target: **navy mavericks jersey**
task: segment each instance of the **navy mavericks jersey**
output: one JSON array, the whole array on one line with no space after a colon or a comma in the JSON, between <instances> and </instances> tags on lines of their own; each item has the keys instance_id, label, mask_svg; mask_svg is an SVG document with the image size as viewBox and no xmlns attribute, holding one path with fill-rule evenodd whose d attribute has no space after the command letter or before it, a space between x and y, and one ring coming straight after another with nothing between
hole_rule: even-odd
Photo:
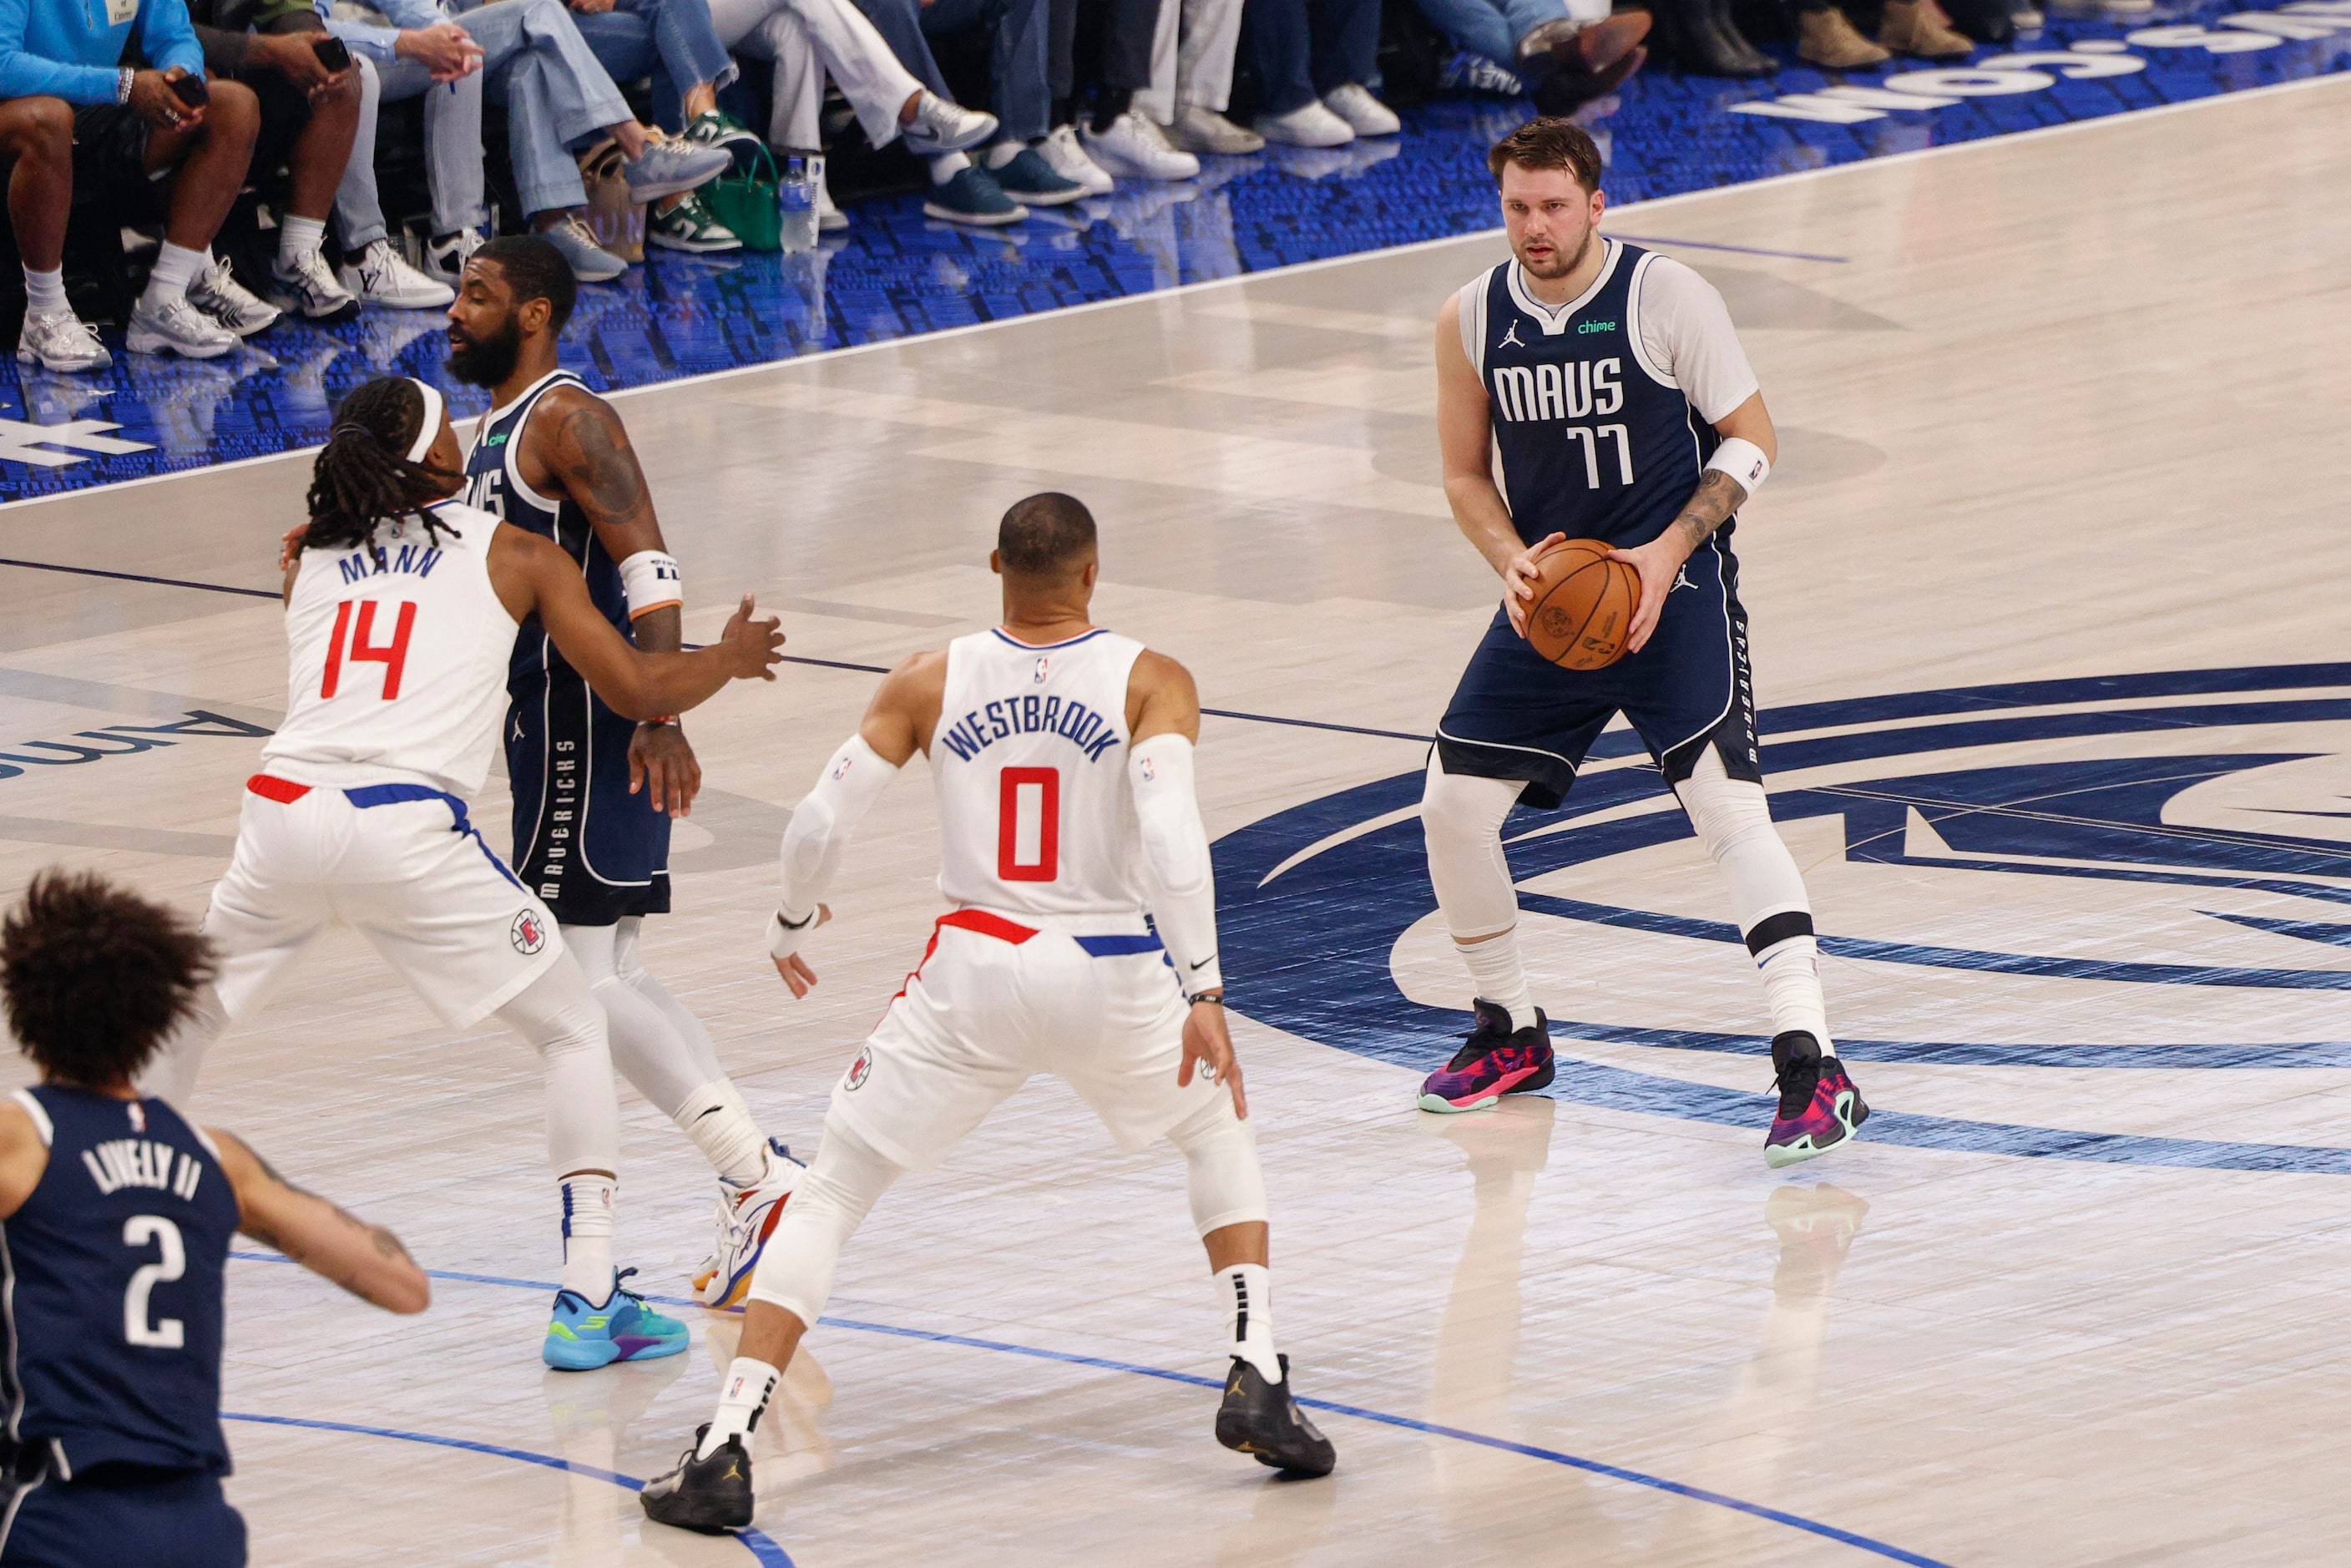
<instances>
[{"instance_id":1,"label":"navy mavericks jersey","mask_svg":"<svg viewBox=\"0 0 2351 1568\"><path fill-rule=\"evenodd\" d=\"M227 1472L230 1459L219 1419L225 1263L241 1211L211 1142L161 1099L125 1101L78 1089L44 1085L16 1093L50 1148L47 1168L29 1198L0 1226L0 1380L11 1442L47 1451L60 1480L112 1462L214 1475Z\"/></svg>"},{"instance_id":2,"label":"navy mavericks jersey","mask_svg":"<svg viewBox=\"0 0 2351 1568\"><path fill-rule=\"evenodd\" d=\"M1637 246L1608 239L1602 272L1582 298L1553 309L1526 293L1516 260L1503 262L1463 296L1464 336L1486 389L1503 492L1520 538L1530 545L1554 532L1630 549L1659 537L1688 500L1719 438L1677 386L1648 361L1637 320L1642 275L1657 257ZM1726 548L1733 525L1727 520L1718 536Z\"/></svg>"}]
</instances>

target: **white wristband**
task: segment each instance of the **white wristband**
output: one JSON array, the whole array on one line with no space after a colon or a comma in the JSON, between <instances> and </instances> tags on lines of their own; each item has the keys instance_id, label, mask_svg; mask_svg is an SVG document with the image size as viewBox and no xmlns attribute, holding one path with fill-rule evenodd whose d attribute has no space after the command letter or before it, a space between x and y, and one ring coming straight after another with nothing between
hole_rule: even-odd
<instances>
[{"instance_id":1,"label":"white wristband","mask_svg":"<svg viewBox=\"0 0 2351 1568\"><path fill-rule=\"evenodd\" d=\"M658 608L682 605L682 584L678 564L673 557L660 550L642 550L618 563L629 614L632 621Z\"/></svg>"},{"instance_id":2,"label":"white wristband","mask_svg":"<svg viewBox=\"0 0 2351 1568\"><path fill-rule=\"evenodd\" d=\"M1750 500L1768 478L1771 468L1771 461L1759 445L1740 438L1729 438L1722 441L1706 465L1706 469L1722 472L1740 485Z\"/></svg>"},{"instance_id":3,"label":"white wristband","mask_svg":"<svg viewBox=\"0 0 2351 1568\"><path fill-rule=\"evenodd\" d=\"M813 911L796 925L787 923L779 911L771 915L767 932L768 945L771 957L780 962L793 956L807 934L813 929L817 922L817 912Z\"/></svg>"}]
</instances>

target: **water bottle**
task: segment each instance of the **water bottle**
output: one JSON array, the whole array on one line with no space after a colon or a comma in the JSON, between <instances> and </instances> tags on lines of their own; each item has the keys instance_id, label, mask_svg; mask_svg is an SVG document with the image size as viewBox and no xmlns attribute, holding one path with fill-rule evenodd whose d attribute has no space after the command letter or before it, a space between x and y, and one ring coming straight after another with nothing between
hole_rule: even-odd
<instances>
[{"instance_id":1,"label":"water bottle","mask_svg":"<svg viewBox=\"0 0 2351 1568\"><path fill-rule=\"evenodd\" d=\"M789 155L783 160L778 173L778 200L780 216L779 235L781 253L793 254L814 249L819 231L816 195L822 167L820 159Z\"/></svg>"}]
</instances>

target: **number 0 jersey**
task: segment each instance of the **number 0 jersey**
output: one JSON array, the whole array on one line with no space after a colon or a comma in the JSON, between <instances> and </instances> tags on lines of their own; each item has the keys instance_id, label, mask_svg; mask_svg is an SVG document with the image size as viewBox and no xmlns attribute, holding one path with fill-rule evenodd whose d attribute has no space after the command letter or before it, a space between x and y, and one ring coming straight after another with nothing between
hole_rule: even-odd
<instances>
[{"instance_id":1,"label":"number 0 jersey","mask_svg":"<svg viewBox=\"0 0 2351 1568\"><path fill-rule=\"evenodd\" d=\"M505 675L518 628L491 584L486 554L499 518L460 504L445 501L429 508L437 527L430 533L417 515L381 527L368 548L304 550L286 610L289 663L287 714L282 727L262 749L266 771L297 783L340 788L393 781L421 784L465 799L478 791L486 776L505 707Z\"/></svg>"},{"instance_id":2,"label":"number 0 jersey","mask_svg":"<svg viewBox=\"0 0 2351 1568\"><path fill-rule=\"evenodd\" d=\"M1073 639L1045 645L1025 645L998 630L958 638L949 644L943 705L930 751L941 823L941 892L951 903L1019 915L1140 917L1146 901L1138 878L1140 835L1127 774L1126 701L1131 673L1144 644L1099 628Z\"/></svg>"},{"instance_id":3,"label":"number 0 jersey","mask_svg":"<svg viewBox=\"0 0 2351 1568\"><path fill-rule=\"evenodd\" d=\"M218 1416L225 1263L241 1213L210 1141L161 1099L128 1100L44 1084L15 1094L49 1149L47 1166L31 1195L0 1227L0 1386L5 1391L8 1437L18 1445L46 1449L59 1480L111 1462L218 1474L230 1467Z\"/></svg>"},{"instance_id":4,"label":"number 0 jersey","mask_svg":"<svg viewBox=\"0 0 2351 1568\"><path fill-rule=\"evenodd\" d=\"M1556 308L1532 298L1515 259L1501 264L1460 291L1458 306L1464 348L1486 388L1501 488L1520 538L1530 545L1554 532L1629 549L1661 535L1691 495L1719 439L1709 421L1724 417L1755 391L1755 382L1718 295L1687 267L1633 246L1608 239L1600 273L1581 298Z\"/></svg>"}]
</instances>

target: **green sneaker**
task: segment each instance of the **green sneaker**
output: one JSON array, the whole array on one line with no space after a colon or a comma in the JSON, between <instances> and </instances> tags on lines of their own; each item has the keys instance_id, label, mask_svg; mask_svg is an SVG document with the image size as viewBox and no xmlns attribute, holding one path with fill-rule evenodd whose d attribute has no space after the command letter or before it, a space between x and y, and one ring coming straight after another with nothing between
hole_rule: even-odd
<instances>
[{"instance_id":1,"label":"green sneaker","mask_svg":"<svg viewBox=\"0 0 2351 1568\"><path fill-rule=\"evenodd\" d=\"M688 141L715 146L725 146L738 142L757 144L759 139L752 131L721 110L712 110L696 116L683 131L683 138Z\"/></svg>"},{"instance_id":2,"label":"green sneaker","mask_svg":"<svg viewBox=\"0 0 2351 1568\"><path fill-rule=\"evenodd\" d=\"M723 252L742 249L742 241L728 228L717 222L697 192L690 192L668 210L648 213L647 241L668 249L695 253Z\"/></svg>"}]
</instances>

